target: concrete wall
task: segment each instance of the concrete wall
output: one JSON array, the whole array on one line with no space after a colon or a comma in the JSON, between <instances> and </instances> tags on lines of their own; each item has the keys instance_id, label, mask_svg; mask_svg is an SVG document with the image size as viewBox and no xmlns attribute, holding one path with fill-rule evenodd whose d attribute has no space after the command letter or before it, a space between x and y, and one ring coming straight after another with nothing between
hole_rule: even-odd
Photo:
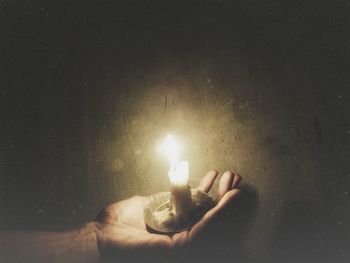
<instances>
[{"instance_id":1,"label":"concrete wall","mask_svg":"<svg viewBox=\"0 0 350 263\"><path fill-rule=\"evenodd\" d=\"M220 241L206 259L224 261L233 259L301 262L310 260L344 262L350 256L345 246L349 240L349 62L349 6L348 2L318 3L290 1L281 3L277 1L158 1L150 3L142 1L76 1L44 2L6 1L0 4L1 69L0 82L1 120L0 181L0 228L5 229L65 229L89 221L108 203L135 195L144 195L168 189L167 162L156 153L155 146L168 132L177 136L183 145L183 159L189 160L191 184L195 186L207 170L215 168L221 171L234 170L244 178L242 201L229 217L231 221Z\"/></svg>"}]
</instances>

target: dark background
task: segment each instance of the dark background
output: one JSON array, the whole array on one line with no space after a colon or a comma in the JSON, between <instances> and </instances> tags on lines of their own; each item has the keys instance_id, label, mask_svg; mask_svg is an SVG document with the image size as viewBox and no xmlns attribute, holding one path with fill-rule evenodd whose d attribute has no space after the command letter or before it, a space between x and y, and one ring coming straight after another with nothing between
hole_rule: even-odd
<instances>
[{"instance_id":1,"label":"dark background","mask_svg":"<svg viewBox=\"0 0 350 263\"><path fill-rule=\"evenodd\" d=\"M222 171L232 169L241 174L244 179L242 202L229 213L215 231L218 237L216 242L213 235L191 252L185 252L190 258L210 262L347 262L350 258L350 188L349 154L350 122L349 113L350 1L86 1L0 1L0 229L61 230L77 226L92 219L108 203L135 195L143 195L168 189L167 162L156 154L155 145L168 133L175 134L183 144L183 158L189 160L191 184L195 185L204 173L213 167Z\"/></svg>"}]
</instances>

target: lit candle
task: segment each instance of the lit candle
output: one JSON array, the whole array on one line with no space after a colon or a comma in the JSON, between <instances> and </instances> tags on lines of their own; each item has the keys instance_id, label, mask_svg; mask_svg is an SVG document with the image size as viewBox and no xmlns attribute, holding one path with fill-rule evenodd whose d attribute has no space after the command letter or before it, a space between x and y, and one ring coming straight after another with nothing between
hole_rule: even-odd
<instances>
[{"instance_id":1,"label":"lit candle","mask_svg":"<svg viewBox=\"0 0 350 263\"><path fill-rule=\"evenodd\" d=\"M191 196L190 186L188 184L189 170L188 161L179 161L179 146L173 136L168 135L163 145L162 149L168 159L170 164L170 168L168 174L171 184L171 196L170 200L173 212L178 222L185 220L186 222L190 213L192 203Z\"/></svg>"},{"instance_id":2,"label":"lit candle","mask_svg":"<svg viewBox=\"0 0 350 263\"><path fill-rule=\"evenodd\" d=\"M171 185L171 191L152 200L144 211L144 220L148 230L158 233L167 234L175 233L190 229L205 213L215 205L214 200L207 193L197 189L191 189L188 183L189 173L189 166L187 161L180 161L179 156L180 148L174 137L168 135L159 149L167 158L170 164L170 168L168 174Z\"/></svg>"}]
</instances>

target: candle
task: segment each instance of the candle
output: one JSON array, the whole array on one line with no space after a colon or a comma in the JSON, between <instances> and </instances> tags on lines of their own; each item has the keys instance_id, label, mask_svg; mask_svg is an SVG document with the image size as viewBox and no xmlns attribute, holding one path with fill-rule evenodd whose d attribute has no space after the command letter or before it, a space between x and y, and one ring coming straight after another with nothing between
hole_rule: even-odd
<instances>
[{"instance_id":1,"label":"candle","mask_svg":"<svg viewBox=\"0 0 350 263\"><path fill-rule=\"evenodd\" d=\"M159 149L168 159L170 166L168 173L171 185L171 189L170 193L165 193L152 200L144 210L144 220L148 230L152 232L167 234L176 233L190 229L205 213L215 205L214 200L207 193L197 189L191 189L188 183L189 173L189 166L187 161L180 161L179 158L180 148L174 137L169 134Z\"/></svg>"},{"instance_id":2,"label":"candle","mask_svg":"<svg viewBox=\"0 0 350 263\"><path fill-rule=\"evenodd\" d=\"M163 151L168 159L170 164L170 168L168 174L170 180L171 186L171 193L170 202L172 207L172 211L175 216L177 222L187 221L190 213L192 203L191 196L190 186L188 184L189 170L189 166L187 161L179 161L179 146L174 137L170 135L168 135L163 145Z\"/></svg>"}]
</instances>

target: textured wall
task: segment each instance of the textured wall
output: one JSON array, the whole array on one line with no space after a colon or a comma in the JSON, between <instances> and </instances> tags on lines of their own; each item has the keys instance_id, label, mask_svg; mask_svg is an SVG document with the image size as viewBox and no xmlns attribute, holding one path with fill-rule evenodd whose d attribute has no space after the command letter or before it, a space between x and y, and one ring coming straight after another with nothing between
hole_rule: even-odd
<instances>
[{"instance_id":1,"label":"textured wall","mask_svg":"<svg viewBox=\"0 0 350 263\"><path fill-rule=\"evenodd\" d=\"M0 228L5 229L64 229L91 220L105 204L135 195L143 195L168 189L167 162L156 153L155 146L167 133L175 134L183 144L183 158L189 161L191 184L195 185L206 171L213 168L223 171L231 169L243 175L245 187L241 205L233 211L232 226L221 239L226 245L215 247L212 256L227 259L233 257L300 260L328 260L336 258L342 263L349 255L345 245L349 240L349 87L349 6L347 2L315 4L292 1L281 4L276 1L237 2L175 1L147 3L143 1L75 1L46 2L5 1L0 4L1 89L0 212Z\"/></svg>"}]
</instances>

